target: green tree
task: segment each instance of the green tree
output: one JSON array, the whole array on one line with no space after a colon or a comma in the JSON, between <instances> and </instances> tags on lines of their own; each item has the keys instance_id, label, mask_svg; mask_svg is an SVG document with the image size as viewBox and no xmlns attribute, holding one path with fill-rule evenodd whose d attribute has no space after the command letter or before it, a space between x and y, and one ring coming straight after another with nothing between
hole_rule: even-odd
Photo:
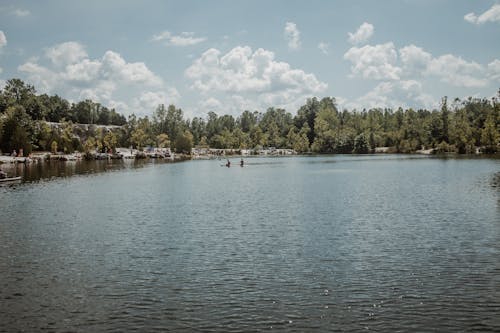
<instances>
[{"instance_id":1,"label":"green tree","mask_svg":"<svg viewBox=\"0 0 500 333\"><path fill-rule=\"evenodd\" d=\"M449 143L449 130L448 126L449 116L449 111L447 105L447 98L445 95L442 100L441 106L442 128L442 141Z\"/></svg>"},{"instance_id":2,"label":"green tree","mask_svg":"<svg viewBox=\"0 0 500 333\"><path fill-rule=\"evenodd\" d=\"M466 113L465 109L460 109L462 110L457 110L453 118L452 126L450 130L450 134L451 142L455 144L458 153L463 154L468 153L472 153L475 151L474 142L472 131Z\"/></svg>"},{"instance_id":3,"label":"green tree","mask_svg":"<svg viewBox=\"0 0 500 333\"><path fill-rule=\"evenodd\" d=\"M162 133L158 135L157 135L156 139L157 145L159 148L166 148L170 146L170 140L167 134L166 133Z\"/></svg>"},{"instance_id":4,"label":"green tree","mask_svg":"<svg viewBox=\"0 0 500 333\"><path fill-rule=\"evenodd\" d=\"M353 153L358 154L365 154L370 152L370 149L366 135L362 133L355 137L354 142Z\"/></svg>"},{"instance_id":5,"label":"green tree","mask_svg":"<svg viewBox=\"0 0 500 333\"><path fill-rule=\"evenodd\" d=\"M117 135L112 131L108 131L105 135L103 139L103 143L106 148L108 152L112 152L116 147L118 142L117 137Z\"/></svg>"},{"instance_id":6,"label":"green tree","mask_svg":"<svg viewBox=\"0 0 500 333\"><path fill-rule=\"evenodd\" d=\"M147 141L147 136L145 132L142 128L138 128L132 131L130 140L133 145L138 149L142 149L145 145Z\"/></svg>"},{"instance_id":7,"label":"green tree","mask_svg":"<svg viewBox=\"0 0 500 333\"><path fill-rule=\"evenodd\" d=\"M23 149L24 153L27 154L31 152L33 139L32 139L34 123L26 112L23 106L18 105L8 107L3 116L2 125L0 144L0 151L9 153L15 150L19 153L19 149Z\"/></svg>"},{"instance_id":8,"label":"green tree","mask_svg":"<svg viewBox=\"0 0 500 333\"><path fill-rule=\"evenodd\" d=\"M54 154L56 154L58 150L58 146L57 141L53 140L55 141L52 141L51 146L51 152Z\"/></svg>"},{"instance_id":9,"label":"green tree","mask_svg":"<svg viewBox=\"0 0 500 333\"><path fill-rule=\"evenodd\" d=\"M176 152L181 153L187 154L191 154L191 150L193 146L193 137L191 133L187 130L184 131L184 132L179 135L178 136L176 140Z\"/></svg>"},{"instance_id":10,"label":"green tree","mask_svg":"<svg viewBox=\"0 0 500 333\"><path fill-rule=\"evenodd\" d=\"M307 100L305 105L301 106L298 111L297 115L294 119L294 123L297 128L300 129L307 123L310 130L307 134L310 145L313 143L316 135L315 130L315 122L316 116L319 111L320 104L315 97Z\"/></svg>"},{"instance_id":11,"label":"green tree","mask_svg":"<svg viewBox=\"0 0 500 333\"><path fill-rule=\"evenodd\" d=\"M493 116L490 115L486 120L484 127L481 132L481 142L485 147L485 152L489 153L493 153L497 151L498 145L500 138L499 132L496 128Z\"/></svg>"}]
</instances>

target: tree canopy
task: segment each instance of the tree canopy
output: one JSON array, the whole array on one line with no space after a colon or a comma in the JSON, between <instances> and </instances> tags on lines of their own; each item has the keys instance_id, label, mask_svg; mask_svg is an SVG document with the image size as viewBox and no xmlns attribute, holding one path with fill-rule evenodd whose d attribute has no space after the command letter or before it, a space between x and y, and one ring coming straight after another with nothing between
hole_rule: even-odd
<instances>
[{"instance_id":1,"label":"tree canopy","mask_svg":"<svg viewBox=\"0 0 500 333\"><path fill-rule=\"evenodd\" d=\"M331 153L368 153L379 147L391 147L392 151L405 153L423 149L435 148L439 151L451 151L459 153L473 153L478 146L486 153L498 152L500 136L500 90L497 97L489 99L481 98L455 99L451 104L445 96L438 110L399 108L395 110L377 108L359 111L353 110L339 110L335 99L331 97L307 99L294 115L288 111L280 108L270 107L264 112L245 110L237 117L208 110L206 117L185 118L183 111L175 106L158 105L151 116L138 117L133 114L126 118L114 110L88 99L73 104L56 95L37 94L34 87L18 79L10 79L0 93L0 149L5 153L22 148L27 154L31 149L42 150L60 149L69 152L76 150L112 150L118 146L142 148L148 146L170 147L178 151L189 152L192 146L209 146L213 148L244 149L263 147L290 148L300 152Z\"/></svg>"}]
</instances>

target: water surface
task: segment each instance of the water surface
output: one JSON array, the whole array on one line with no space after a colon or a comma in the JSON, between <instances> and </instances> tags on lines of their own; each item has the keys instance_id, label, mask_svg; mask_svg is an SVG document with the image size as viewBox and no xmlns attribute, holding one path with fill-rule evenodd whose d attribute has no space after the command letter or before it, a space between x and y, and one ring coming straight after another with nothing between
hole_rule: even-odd
<instances>
[{"instance_id":1,"label":"water surface","mask_svg":"<svg viewBox=\"0 0 500 333\"><path fill-rule=\"evenodd\" d=\"M26 182L14 187L0 187L0 332L31 331L173 331L178 332L205 331L381 331L500 331L500 242L499 159L444 159L416 156L377 155L273 158L249 158L245 167L221 167L224 161L212 160L165 164L161 163L105 162L32 167L15 171L25 176Z\"/></svg>"}]
</instances>

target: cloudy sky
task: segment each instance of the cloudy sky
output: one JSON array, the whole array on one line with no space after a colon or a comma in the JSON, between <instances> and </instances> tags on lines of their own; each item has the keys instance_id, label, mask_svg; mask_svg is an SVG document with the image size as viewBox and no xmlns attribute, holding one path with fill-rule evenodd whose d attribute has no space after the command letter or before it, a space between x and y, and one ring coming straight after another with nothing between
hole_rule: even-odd
<instances>
[{"instance_id":1,"label":"cloudy sky","mask_svg":"<svg viewBox=\"0 0 500 333\"><path fill-rule=\"evenodd\" d=\"M500 87L500 2L493 0L433 0L327 1L261 0L167 1L90 0L82 1L4 1L0 1L0 87L10 78L19 78L34 85L39 93L57 94L73 102L88 98L127 114L149 115L159 103L174 104L182 109L188 117L205 116L208 111L238 115L244 110L265 111L269 106L283 107L294 114L308 97L334 96L341 108L399 107L436 107L443 96L464 98L468 96L493 97Z\"/></svg>"}]
</instances>

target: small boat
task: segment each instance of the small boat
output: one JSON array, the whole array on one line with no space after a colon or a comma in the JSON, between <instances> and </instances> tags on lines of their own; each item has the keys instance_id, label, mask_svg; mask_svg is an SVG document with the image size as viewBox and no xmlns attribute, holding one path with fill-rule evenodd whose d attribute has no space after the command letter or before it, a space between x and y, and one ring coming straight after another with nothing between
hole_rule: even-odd
<instances>
[{"instance_id":1,"label":"small boat","mask_svg":"<svg viewBox=\"0 0 500 333\"><path fill-rule=\"evenodd\" d=\"M19 182L22 180L22 177L20 176L16 177L11 177L0 179L0 184L7 184Z\"/></svg>"}]
</instances>

